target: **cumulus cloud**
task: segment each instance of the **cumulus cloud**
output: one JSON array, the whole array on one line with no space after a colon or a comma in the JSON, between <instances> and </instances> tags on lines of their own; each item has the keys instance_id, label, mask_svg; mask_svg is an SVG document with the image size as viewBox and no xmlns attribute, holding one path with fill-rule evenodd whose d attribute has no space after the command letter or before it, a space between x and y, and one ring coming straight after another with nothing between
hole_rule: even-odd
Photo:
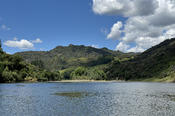
<instances>
[{"instance_id":1,"label":"cumulus cloud","mask_svg":"<svg viewBox=\"0 0 175 116\"><path fill-rule=\"evenodd\" d=\"M4 46L5 45L9 47L12 47L22 49L33 49L34 46L33 43L30 42L30 41L23 39L21 40L17 41L19 40L8 40L4 42Z\"/></svg>"},{"instance_id":2,"label":"cumulus cloud","mask_svg":"<svg viewBox=\"0 0 175 116\"><path fill-rule=\"evenodd\" d=\"M175 37L175 28L173 29L169 29L165 34L165 35L167 38L171 38Z\"/></svg>"},{"instance_id":3,"label":"cumulus cloud","mask_svg":"<svg viewBox=\"0 0 175 116\"><path fill-rule=\"evenodd\" d=\"M130 46L122 42L121 42L116 46L116 50L123 51L123 52L127 52L127 51Z\"/></svg>"},{"instance_id":4,"label":"cumulus cloud","mask_svg":"<svg viewBox=\"0 0 175 116\"><path fill-rule=\"evenodd\" d=\"M99 48L99 45L91 45L91 47L95 48Z\"/></svg>"},{"instance_id":5,"label":"cumulus cloud","mask_svg":"<svg viewBox=\"0 0 175 116\"><path fill-rule=\"evenodd\" d=\"M142 52L154 45L158 44L166 39L170 38L175 37L175 0L93 0L93 11L97 14L104 15L108 15L121 16L127 18L126 22L117 21L113 26L111 29L111 31L107 36L108 39L112 39L119 40L119 44L117 45L116 50L120 50L126 52ZM134 43L135 46L131 46L131 43Z\"/></svg>"},{"instance_id":6,"label":"cumulus cloud","mask_svg":"<svg viewBox=\"0 0 175 116\"><path fill-rule=\"evenodd\" d=\"M133 47L129 49L126 50L126 52L143 52L144 50L142 47L136 46L134 47Z\"/></svg>"},{"instance_id":7,"label":"cumulus cloud","mask_svg":"<svg viewBox=\"0 0 175 116\"><path fill-rule=\"evenodd\" d=\"M34 43L42 43L42 40L40 38L36 38L36 40L31 41Z\"/></svg>"},{"instance_id":8,"label":"cumulus cloud","mask_svg":"<svg viewBox=\"0 0 175 116\"><path fill-rule=\"evenodd\" d=\"M158 2L154 0L93 0L93 11L97 14L104 15L102 14L113 15L120 15L128 17L131 16L136 16L153 14L158 6Z\"/></svg>"},{"instance_id":9,"label":"cumulus cloud","mask_svg":"<svg viewBox=\"0 0 175 116\"><path fill-rule=\"evenodd\" d=\"M121 32L122 34L121 29L123 25L122 26L122 22L117 22L116 25L115 23L111 29L111 31L107 36L108 40L110 38L115 39L119 39L121 36Z\"/></svg>"}]
</instances>

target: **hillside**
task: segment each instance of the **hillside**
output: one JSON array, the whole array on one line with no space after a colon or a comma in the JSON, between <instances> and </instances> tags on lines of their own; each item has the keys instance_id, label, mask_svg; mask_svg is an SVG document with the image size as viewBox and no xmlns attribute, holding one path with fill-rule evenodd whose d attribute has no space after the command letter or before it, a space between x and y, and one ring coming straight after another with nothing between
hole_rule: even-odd
<instances>
[{"instance_id":1,"label":"hillside","mask_svg":"<svg viewBox=\"0 0 175 116\"><path fill-rule=\"evenodd\" d=\"M166 81L170 82L175 81L175 38L173 39L167 40L155 46L140 54L132 53L123 53L119 51L114 51L104 48L99 49L88 46L79 45L59 46L49 51L32 51L16 53L15 55L9 55L2 51L0 47L0 82L22 81L27 79L29 77L39 80L77 79L106 80L113 80L117 79L122 80L159 81ZM53 77L57 77L56 79ZM22 57L24 60L23 62Z\"/></svg>"},{"instance_id":2,"label":"hillside","mask_svg":"<svg viewBox=\"0 0 175 116\"><path fill-rule=\"evenodd\" d=\"M153 80L164 81L168 80L172 81L175 80L175 38L169 40L167 40L149 49L141 54L137 56L133 59L126 61L124 61L114 60L109 66L106 70L106 72L109 78L111 79L115 79L134 80Z\"/></svg>"},{"instance_id":3,"label":"hillside","mask_svg":"<svg viewBox=\"0 0 175 116\"><path fill-rule=\"evenodd\" d=\"M42 70L35 66L25 62L21 57L15 54L16 55L10 55L4 52L1 47L1 41L0 43L0 83L11 82L21 82L26 81L28 82L39 81L56 80L60 80L60 73L58 72L51 72Z\"/></svg>"},{"instance_id":4,"label":"hillside","mask_svg":"<svg viewBox=\"0 0 175 116\"><path fill-rule=\"evenodd\" d=\"M124 54L124 53L117 51L113 51L106 48L99 49L88 46L80 45L74 45L70 44L69 46L58 46L55 48L49 51L32 51L16 53L17 54L21 56L28 62L40 67L41 68L49 70L61 70L66 69L71 67L84 66L89 67L104 64L106 64L112 61L116 56L121 58L134 56L136 54L132 53Z\"/></svg>"}]
</instances>

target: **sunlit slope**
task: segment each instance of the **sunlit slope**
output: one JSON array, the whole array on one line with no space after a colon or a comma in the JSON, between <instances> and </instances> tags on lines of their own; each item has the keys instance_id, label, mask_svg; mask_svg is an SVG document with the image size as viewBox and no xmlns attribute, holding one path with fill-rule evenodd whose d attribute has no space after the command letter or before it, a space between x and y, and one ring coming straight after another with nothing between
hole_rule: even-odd
<instances>
[{"instance_id":1,"label":"sunlit slope","mask_svg":"<svg viewBox=\"0 0 175 116\"><path fill-rule=\"evenodd\" d=\"M139 55L132 59L125 61L114 60L106 70L106 72L109 78L112 79L117 79L134 80L138 80L157 81L171 81L175 80L175 38L173 39L167 40L151 48Z\"/></svg>"}]
</instances>

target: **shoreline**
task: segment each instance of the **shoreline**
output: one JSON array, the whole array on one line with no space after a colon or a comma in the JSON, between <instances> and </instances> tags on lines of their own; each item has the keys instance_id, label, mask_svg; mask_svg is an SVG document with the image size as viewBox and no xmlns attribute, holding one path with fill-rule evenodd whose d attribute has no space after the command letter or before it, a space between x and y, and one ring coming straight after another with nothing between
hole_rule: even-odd
<instances>
[{"instance_id":1,"label":"shoreline","mask_svg":"<svg viewBox=\"0 0 175 116\"><path fill-rule=\"evenodd\" d=\"M48 83L76 83L89 82L124 82L126 81L118 80L63 80L59 81L48 81Z\"/></svg>"},{"instance_id":2,"label":"shoreline","mask_svg":"<svg viewBox=\"0 0 175 116\"><path fill-rule=\"evenodd\" d=\"M174 81L167 80L169 81L165 80L160 80L156 79L158 80L153 80L151 77L150 79L146 79L140 80L141 79L137 80L131 80L127 81L121 80L67 80L53 81L27 81L15 82L11 82L7 83L9 82L4 83L0 83L1 84L6 84L21 83L82 83L93 82L91 83L95 82L93 83L97 82L101 83L100 82L102 83L103 82L107 83L108 82L145 82L160 83L175 83Z\"/></svg>"}]
</instances>

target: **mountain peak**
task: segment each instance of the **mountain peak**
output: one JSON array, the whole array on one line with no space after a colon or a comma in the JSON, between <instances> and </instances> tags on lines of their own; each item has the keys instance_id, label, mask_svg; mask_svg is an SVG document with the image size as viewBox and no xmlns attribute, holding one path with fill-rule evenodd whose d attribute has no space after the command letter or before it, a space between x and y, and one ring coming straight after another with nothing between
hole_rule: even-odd
<instances>
[{"instance_id":1,"label":"mountain peak","mask_svg":"<svg viewBox=\"0 0 175 116\"><path fill-rule=\"evenodd\" d=\"M108 48L99 49L91 47L92 46L76 45L71 44L68 46L58 46L55 48L47 52L34 52L36 51L29 52L31 51L26 52L16 53L21 56L27 61L31 63L32 61L39 60L44 62L44 65L46 69L51 70L55 70L62 69L74 66L78 66L87 65L91 63L89 62L95 62L98 58L108 56L112 56L112 57L123 54L118 54L118 52L107 49ZM51 64L53 65L50 65Z\"/></svg>"}]
</instances>

